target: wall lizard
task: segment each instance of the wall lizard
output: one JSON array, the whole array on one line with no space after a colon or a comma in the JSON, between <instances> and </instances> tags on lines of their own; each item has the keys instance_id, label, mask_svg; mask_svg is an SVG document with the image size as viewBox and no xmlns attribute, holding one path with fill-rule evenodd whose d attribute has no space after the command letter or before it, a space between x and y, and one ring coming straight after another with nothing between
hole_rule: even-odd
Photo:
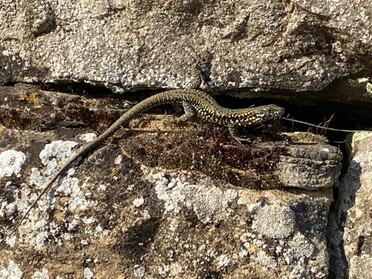
<instances>
[{"instance_id":1,"label":"wall lizard","mask_svg":"<svg viewBox=\"0 0 372 279\"><path fill-rule=\"evenodd\" d=\"M31 204L26 212L15 226L10 234L13 235L43 194L48 191L57 178L63 174L76 160L100 144L105 140L116 132L123 125L127 124L131 119L153 107L165 104L182 103L184 107L185 112L181 119L183 121L190 119L194 114L203 120L228 127L231 133L235 126L251 126L263 124L270 121L278 118L284 113L284 109L278 106L272 104L263 106L238 109L231 109L219 106L215 100L210 96L202 91L194 89L178 89L162 92L154 95L140 102L128 110L105 131L94 140L81 147L76 154L71 157L52 177L45 185L35 201Z\"/></svg>"}]
</instances>

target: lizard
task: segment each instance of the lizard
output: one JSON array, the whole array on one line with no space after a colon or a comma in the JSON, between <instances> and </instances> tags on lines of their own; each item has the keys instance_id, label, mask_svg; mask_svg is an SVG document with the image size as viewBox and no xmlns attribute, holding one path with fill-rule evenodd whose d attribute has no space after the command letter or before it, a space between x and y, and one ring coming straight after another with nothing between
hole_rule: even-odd
<instances>
[{"instance_id":1,"label":"lizard","mask_svg":"<svg viewBox=\"0 0 372 279\"><path fill-rule=\"evenodd\" d=\"M179 120L186 121L190 119L195 115L202 119L201 120L221 125L228 127L230 132L234 134L234 127L239 126L256 126L280 118L284 112L283 108L273 104L239 109L231 109L220 106L211 96L204 92L196 89L176 89L165 91L151 96L138 103L128 110L107 129L94 140L84 145L51 177L35 200L31 204L10 233L12 236L40 199L51 187L58 177L64 174L75 161L99 145L112 135L123 126L138 115L156 106L167 104L181 103L184 107L184 113Z\"/></svg>"}]
</instances>

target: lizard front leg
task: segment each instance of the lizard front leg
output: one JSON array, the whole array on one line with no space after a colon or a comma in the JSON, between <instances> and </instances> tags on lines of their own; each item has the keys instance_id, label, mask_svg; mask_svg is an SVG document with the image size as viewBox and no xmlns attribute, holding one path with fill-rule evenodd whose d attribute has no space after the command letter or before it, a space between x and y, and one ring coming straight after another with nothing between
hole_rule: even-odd
<instances>
[{"instance_id":1,"label":"lizard front leg","mask_svg":"<svg viewBox=\"0 0 372 279\"><path fill-rule=\"evenodd\" d=\"M240 145L242 142L246 142L250 140L249 139L240 137L236 134L238 134L238 125L234 124L226 126L228 127L228 131L233 139L235 139Z\"/></svg>"}]
</instances>

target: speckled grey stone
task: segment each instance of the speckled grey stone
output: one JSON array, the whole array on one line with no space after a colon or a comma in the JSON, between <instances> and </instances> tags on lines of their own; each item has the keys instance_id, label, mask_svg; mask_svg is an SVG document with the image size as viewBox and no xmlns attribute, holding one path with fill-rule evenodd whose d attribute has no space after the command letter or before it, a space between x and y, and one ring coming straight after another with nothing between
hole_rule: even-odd
<instances>
[{"instance_id":1,"label":"speckled grey stone","mask_svg":"<svg viewBox=\"0 0 372 279\"><path fill-rule=\"evenodd\" d=\"M372 132L360 132L353 135L350 146L350 156L351 160L346 173L342 176L339 191L338 198L331 214L329 229L329 235L331 250L331 270L335 278L348 278L352 279L365 278L372 278L371 270L372 268L372 214L371 207L372 185Z\"/></svg>"},{"instance_id":2,"label":"speckled grey stone","mask_svg":"<svg viewBox=\"0 0 372 279\"><path fill-rule=\"evenodd\" d=\"M331 190L294 192L283 190L254 190L235 186L222 181L217 181L193 171L187 172L154 168L134 162L115 144L109 144L97 150L79 165L70 169L48 195L42 199L17 231L16 237L5 236L18 217L9 206L14 205L23 213L30 201L35 198L37 191L31 183L32 169L38 167L39 176L44 176L48 169L44 167L39 156L47 150L61 162L65 149L56 154L47 145L69 146L72 141L78 141L78 137L68 137L61 142L57 133L49 132L19 132L15 130L5 129L0 133L4 140L0 146L0 151L7 150L11 146L18 150L26 135L32 143L21 146L28 161L23 165L20 179L14 176L0 178L5 187L0 202L0 241L4 241L0 254L0 274L12 274L10 268L27 277L48 273L50 277L65 276L70 271L82 278L87 267L75 262L85 262L96 278L114 278L124 274L129 278L147 277L160 278L205 278L214 274L232 278L252 278L260 276L267 278L328 278L328 264L325 233L329 206L332 200ZM30 263L29 258L36 253L46 258L41 262ZM21 256L15 256L14 249L22 252ZM45 138L53 140L45 143ZM23 182L20 186L17 181Z\"/></svg>"},{"instance_id":3,"label":"speckled grey stone","mask_svg":"<svg viewBox=\"0 0 372 279\"><path fill-rule=\"evenodd\" d=\"M252 228L259 233L268 237L280 239L283 238L287 238L293 234L295 227L295 215L293 211L287 206L282 206L278 204L271 205L265 206L259 210L255 219L253 223Z\"/></svg>"},{"instance_id":4,"label":"speckled grey stone","mask_svg":"<svg viewBox=\"0 0 372 279\"><path fill-rule=\"evenodd\" d=\"M217 4L212 1L124 1L84 0L74 1L10 0L3 1L0 7L0 82L26 81L83 82L106 86L117 90L139 88L172 88L189 87L192 81L192 66L195 61L193 47L206 64L203 74L205 78L200 87L206 88L207 84L215 90L239 88L288 89L298 91L320 90L336 79L358 71L366 66L361 58L371 53L371 13L369 0L362 0L350 2L338 0L328 2L318 1L224 1Z\"/></svg>"}]
</instances>

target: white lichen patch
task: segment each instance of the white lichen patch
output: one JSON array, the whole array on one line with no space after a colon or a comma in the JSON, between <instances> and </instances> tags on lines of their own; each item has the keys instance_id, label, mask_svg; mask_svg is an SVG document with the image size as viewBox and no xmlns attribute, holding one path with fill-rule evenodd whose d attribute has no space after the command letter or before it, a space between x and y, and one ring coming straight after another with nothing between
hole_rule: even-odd
<instances>
[{"instance_id":1,"label":"white lichen patch","mask_svg":"<svg viewBox=\"0 0 372 279\"><path fill-rule=\"evenodd\" d=\"M66 224L67 226L68 231L74 231L78 228L79 224L79 218L78 216L74 216L74 219L70 222ZM83 221L84 223L84 220Z\"/></svg>"},{"instance_id":2,"label":"white lichen patch","mask_svg":"<svg viewBox=\"0 0 372 279\"><path fill-rule=\"evenodd\" d=\"M312 259L312 257L315 252L315 247L310 240L300 233L296 233L291 241L288 242L286 246L287 248L283 250L283 257L289 268L290 274L289 278L324 278L327 276L323 273L322 266L319 267L319 271L316 266L310 269L308 268L308 264Z\"/></svg>"},{"instance_id":3,"label":"white lichen patch","mask_svg":"<svg viewBox=\"0 0 372 279\"><path fill-rule=\"evenodd\" d=\"M229 257L225 254L222 254L218 256L217 259L217 263L219 267L226 267L230 262L230 261Z\"/></svg>"},{"instance_id":4,"label":"white lichen patch","mask_svg":"<svg viewBox=\"0 0 372 279\"><path fill-rule=\"evenodd\" d=\"M142 196L133 200L133 204L135 207L139 207L143 205L144 203L144 197Z\"/></svg>"},{"instance_id":5,"label":"white lichen patch","mask_svg":"<svg viewBox=\"0 0 372 279\"><path fill-rule=\"evenodd\" d=\"M95 236L101 237L105 237L109 235L109 230L105 229L103 229L101 225L97 225L95 229Z\"/></svg>"},{"instance_id":6,"label":"white lichen patch","mask_svg":"<svg viewBox=\"0 0 372 279\"><path fill-rule=\"evenodd\" d=\"M365 94L369 97L372 97L372 82L368 82L366 85L366 93L368 94Z\"/></svg>"},{"instance_id":7,"label":"white lichen patch","mask_svg":"<svg viewBox=\"0 0 372 279\"><path fill-rule=\"evenodd\" d=\"M13 279L19 279L23 278L23 273L20 268L18 264L16 264L13 260L9 260L9 263L7 267L5 267L0 264L0 278Z\"/></svg>"},{"instance_id":8,"label":"white lichen patch","mask_svg":"<svg viewBox=\"0 0 372 279\"><path fill-rule=\"evenodd\" d=\"M39 209L31 211L26 221L19 227L18 231L20 236L19 239L22 242L26 242L30 244L36 249L40 249L45 245L45 240L49 235L46 229L48 214ZM42 212L39 215L38 212Z\"/></svg>"},{"instance_id":9,"label":"white lichen patch","mask_svg":"<svg viewBox=\"0 0 372 279\"><path fill-rule=\"evenodd\" d=\"M275 270L278 266L278 264L276 260L271 256L267 254L263 251L259 251L256 256L255 261L258 264L265 270Z\"/></svg>"},{"instance_id":10,"label":"white lichen patch","mask_svg":"<svg viewBox=\"0 0 372 279\"><path fill-rule=\"evenodd\" d=\"M369 82L369 78L365 77L363 78L349 79L349 84L353 87L361 88L365 87L368 82Z\"/></svg>"},{"instance_id":11,"label":"white lichen patch","mask_svg":"<svg viewBox=\"0 0 372 279\"><path fill-rule=\"evenodd\" d=\"M145 177L155 184L155 190L159 199L164 201L165 212L169 212L178 213L183 206L193 209L201 222L206 223L212 223L221 221L229 217L232 211L229 207L230 203L238 197L238 192L233 189L222 190L218 187L203 185L192 185L186 182L182 182L178 177L170 178L165 177L164 173L161 172L157 173L149 173Z\"/></svg>"},{"instance_id":12,"label":"white lichen patch","mask_svg":"<svg viewBox=\"0 0 372 279\"><path fill-rule=\"evenodd\" d=\"M0 153L0 177L5 177L5 176L9 177L13 175L20 176L20 172L23 165L26 159L26 157L24 153L19 151L13 150L7 150Z\"/></svg>"},{"instance_id":13,"label":"white lichen patch","mask_svg":"<svg viewBox=\"0 0 372 279\"><path fill-rule=\"evenodd\" d=\"M134 276L140 278L144 277L145 275L145 266L136 264L134 267Z\"/></svg>"},{"instance_id":14,"label":"white lichen patch","mask_svg":"<svg viewBox=\"0 0 372 279\"><path fill-rule=\"evenodd\" d=\"M240 237L241 242L243 243L243 247L248 250L251 244L255 238L255 235L250 233L251 232L245 232L247 233L243 233Z\"/></svg>"},{"instance_id":15,"label":"white lichen patch","mask_svg":"<svg viewBox=\"0 0 372 279\"><path fill-rule=\"evenodd\" d=\"M106 191L107 187L106 185L100 184L98 188L98 189L102 191Z\"/></svg>"},{"instance_id":16,"label":"white lichen patch","mask_svg":"<svg viewBox=\"0 0 372 279\"><path fill-rule=\"evenodd\" d=\"M287 238L291 236L294 232L296 223L295 222L295 215L293 211L289 207L280 205L276 203L271 205L265 206L259 209L256 216L255 220L253 221L252 228L259 233L268 237L277 239L280 238Z\"/></svg>"},{"instance_id":17,"label":"white lichen patch","mask_svg":"<svg viewBox=\"0 0 372 279\"><path fill-rule=\"evenodd\" d=\"M78 145L78 143L73 141L64 141L58 140L45 145L44 149L40 152L39 156L40 158L42 163L46 166L52 161L60 160L64 163L68 161L69 158L73 156L75 152L74 148Z\"/></svg>"},{"instance_id":18,"label":"white lichen patch","mask_svg":"<svg viewBox=\"0 0 372 279\"><path fill-rule=\"evenodd\" d=\"M170 275L174 276L179 275L183 272L183 270L182 266L178 263L171 263L169 268L170 272Z\"/></svg>"},{"instance_id":19,"label":"white lichen patch","mask_svg":"<svg viewBox=\"0 0 372 279\"><path fill-rule=\"evenodd\" d=\"M34 279L48 279L50 278L48 273L48 269L44 268L43 267L41 271L36 271L31 278Z\"/></svg>"},{"instance_id":20,"label":"white lichen patch","mask_svg":"<svg viewBox=\"0 0 372 279\"><path fill-rule=\"evenodd\" d=\"M79 179L73 176L75 172L74 168L70 168L59 180L57 186L54 186L49 193L45 194L38 202L35 208L29 214L18 230L20 242L28 243L37 249L41 249L50 235L62 235L59 239L54 241L60 245L66 240L71 239L72 235L68 233L62 233L63 228L68 228L69 231L75 231L79 226L83 224L85 229L91 234L102 236L107 235L107 231L96 232L97 224L84 224L79 215L83 213L88 212L90 208L96 206L97 202L90 199L93 194L89 190L90 185L86 183L81 183ZM41 172L38 168L33 168L31 173L30 182L35 185L37 189L42 189L46 183L54 173L58 171L60 167L59 163L65 163L69 158L75 154L77 143L70 141L55 141L46 145L39 155L42 162L46 167ZM31 202L38 196L38 192L24 184L21 189L21 198L15 191L15 195L14 207L18 209L19 214L24 214ZM64 225L57 225L50 221L50 210L53 209L58 196L69 197L57 206L61 213L60 218L70 214L74 215L74 219L70 222L65 221ZM13 207L2 202L0 205L5 210L11 210ZM83 220L94 218L88 216Z\"/></svg>"},{"instance_id":21,"label":"white lichen patch","mask_svg":"<svg viewBox=\"0 0 372 279\"><path fill-rule=\"evenodd\" d=\"M123 157L120 153L114 160L114 164L118 165L121 164L121 163L123 159Z\"/></svg>"},{"instance_id":22,"label":"white lichen patch","mask_svg":"<svg viewBox=\"0 0 372 279\"><path fill-rule=\"evenodd\" d=\"M41 173L37 168L32 168L31 172L30 182L40 188L59 170L58 162L66 163L70 157L72 157L75 153L75 147L79 144L72 141L58 141L54 141L50 143L45 145L44 149L40 152L39 157L44 166L46 166L45 170Z\"/></svg>"},{"instance_id":23,"label":"white lichen patch","mask_svg":"<svg viewBox=\"0 0 372 279\"><path fill-rule=\"evenodd\" d=\"M49 221L49 215L48 210L54 207L54 203L56 200L55 196L46 195L40 199L35 209L31 211L27 218L27 222L24 222L19 228L19 233L22 235L21 240L29 243L37 249L41 249L45 245L45 241L51 233L55 234L59 232L61 228L57 226L52 226ZM62 182L61 186L54 192L57 194L70 197L69 198L60 209L63 213L70 212L84 212L96 205L96 201L86 200L84 193L81 188L77 178L66 177ZM79 226L80 220L75 219L70 223L66 223L66 225L72 232ZM36 198L37 193L32 194L32 200ZM23 213L27 208L21 211ZM72 175L67 173L67 176ZM48 224L50 228L48 229Z\"/></svg>"},{"instance_id":24,"label":"white lichen patch","mask_svg":"<svg viewBox=\"0 0 372 279\"><path fill-rule=\"evenodd\" d=\"M242 234L239 239L242 241L243 245L244 248L248 250L252 246L254 246L265 249L267 247L267 243L262 239L262 235L260 234L256 234L248 232L246 232Z\"/></svg>"},{"instance_id":25,"label":"white lichen patch","mask_svg":"<svg viewBox=\"0 0 372 279\"><path fill-rule=\"evenodd\" d=\"M92 224L95 222L96 222L96 218L92 217L86 218L88 217L84 217L82 220L82 221L85 225Z\"/></svg>"},{"instance_id":26,"label":"white lichen patch","mask_svg":"<svg viewBox=\"0 0 372 279\"><path fill-rule=\"evenodd\" d=\"M232 214L233 210L229 207L230 203L236 199L238 195L236 191L232 189L222 190L218 187L199 185L190 185L184 189L183 194L185 201L186 206L193 209L196 214L201 222L205 223L216 223L226 219Z\"/></svg>"},{"instance_id":27,"label":"white lichen patch","mask_svg":"<svg viewBox=\"0 0 372 279\"><path fill-rule=\"evenodd\" d=\"M86 134L81 134L83 135L79 136L79 139L86 142L90 142L96 139L97 137L98 136L94 133L84 133Z\"/></svg>"},{"instance_id":28,"label":"white lichen patch","mask_svg":"<svg viewBox=\"0 0 372 279\"><path fill-rule=\"evenodd\" d=\"M158 269L158 274L162 276L166 276L169 272L169 266L165 264L164 264L160 266L158 266L157 271Z\"/></svg>"},{"instance_id":29,"label":"white lichen patch","mask_svg":"<svg viewBox=\"0 0 372 279\"><path fill-rule=\"evenodd\" d=\"M14 247L16 242L16 236L12 235L14 236L8 237L5 238L5 243L11 247ZM1 239L0 239L1 241L3 240Z\"/></svg>"},{"instance_id":30,"label":"white lichen patch","mask_svg":"<svg viewBox=\"0 0 372 279\"><path fill-rule=\"evenodd\" d=\"M94 274L93 273L91 269L87 267L85 268L84 269L83 274L85 279L92 279Z\"/></svg>"},{"instance_id":31,"label":"white lichen patch","mask_svg":"<svg viewBox=\"0 0 372 279\"><path fill-rule=\"evenodd\" d=\"M283 255L285 260L287 264L292 265L298 265L306 263L311 257L314 253L315 249L314 245L303 235L299 233L296 233L292 240L288 242L288 246L289 248L284 250Z\"/></svg>"},{"instance_id":32,"label":"white lichen patch","mask_svg":"<svg viewBox=\"0 0 372 279\"><path fill-rule=\"evenodd\" d=\"M86 211L96 205L98 203L95 201L86 199L86 192L85 190L88 186L87 182L80 185L79 179L71 177L67 177L69 178L65 178L60 186L56 191L56 193L69 196L69 199L66 204L68 211L74 212L75 210Z\"/></svg>"},{"instance_id":33,"label":"white lichen patch","mask_svg":"<svg viewBox=\"0 0 372 279\"><path fill-rule=\"evenodd\" d=\"M41 231L43 232L38 233L35 238L35 244L36 248L40 248L39 249L43 247L45 240L48 238L49 234L49 233L45 231Z\"/></svg>"},{"instance_id":34,"label":"white lichen patch","mask_svg":"<svg viewBox=\"0 0 372 279\"><path fill-rule=\"evenodd\" d=\"M249 255L248 251L244 249L241 249L238 254L239 257L242 258L243 258Z\"/></svg>"},{"instance_id":35,"label":"white lichen patch","mask_svg":"<svg viewBox=\"0 0 372 279\"><path fill-rule=\"evenodd\" d=\"M155 190L158 198L166 203L164 205L166 212L173 212L177 213L181 210L178 204L183 198L180 190L186 186L177 178L173 178L169 179L165 177L163 173L159 173L154 175L155 183Z\"/></svg>"}]
</instances>

